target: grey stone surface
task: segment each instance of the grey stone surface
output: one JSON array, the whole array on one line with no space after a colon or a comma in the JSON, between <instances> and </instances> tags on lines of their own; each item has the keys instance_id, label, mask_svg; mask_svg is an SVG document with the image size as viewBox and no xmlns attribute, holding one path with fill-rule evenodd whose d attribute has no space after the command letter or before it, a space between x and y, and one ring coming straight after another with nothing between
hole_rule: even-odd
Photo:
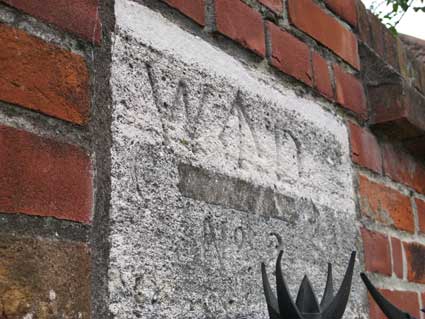
<instances>
[{"instance_id":1,"label":"grey stone surface","mask_svg":"<svg viewBox=\"0 0 425 319\"><path fill-rule=\"evenodd\" d=\"M319 295L324 288L327 262L333 261L337 288L356 242L355 209L347 132L342 120L312 100L297 96L291 88L280 84L274 79L254 70L197 37L186 32L142 5L122 0L117 0L111 83L113 92L112 155L112 179L109 282L110 310L116 318L267 318L261 282L260 263L266 261L270 275L279 250L284 249L283 267L294 298L304 273L308 274ZM347 318L364 317L364 297L361 293L359 280L355 278L355 290L346 313Z\"/></svg>"}]
</instances>

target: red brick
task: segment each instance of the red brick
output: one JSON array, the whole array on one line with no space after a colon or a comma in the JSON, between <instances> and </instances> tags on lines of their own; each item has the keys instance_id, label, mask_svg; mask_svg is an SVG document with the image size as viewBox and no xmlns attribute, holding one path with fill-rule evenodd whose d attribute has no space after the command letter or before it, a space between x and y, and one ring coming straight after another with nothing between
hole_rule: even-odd
<instances>
[{"instance_id":1,"label":"red brick","mask_svg":"<svg viewBox=\"0 0 425 319\"><path fill-rule=\"evenodd\" d=\"M283 11L283 1L281 0L259 0L260 4L261 3L273 11L279 14L281 14Z\"/></svg>"},{"instance_id":2,"label":"red brick","mask_svg":"<svg viewBox=\"0 0 425 319\"><path fill-rule=\"evenodd\" d=\"M215 2L216 16L216 21L217 31L238 42L243 46L251 50L257 54L264 57L265 55L265 37L263 20L259 13L239 0L218 0Z\"/></svg>"},{"instance_id":3,"label":"red brick","mask_svg":"<svg viewBox=\"0 0 425 319\"><path fill-rule=\"evenodd\" d=\"M383 166L385 175L396 181L411 187L421 193L425 194L425 165L402 150L396 148L391 144L382 144L383 158Z\"/></svg>"},{"instance_id":4,"label":"red brick","mask_svg":"<svg viewBox=\"0 0 425 319\"><path fill-rule=\"evenodd\" d=\"M419 226L419 230L421 233L425 233L425 201L421 199L417 198L416 197L415 201L417 209L418 218ZM424 305L425 307L425 304Z\"/></svg>"},{"instance_id":5,"label":"red brick","mask_svg":"<svg viewBox=\"0 0 425 319\"><path fill-rule=\"evenodd\" d=\"M318 91L329 99L333 99L334 95L332 86L330 73L329 66L327 62L321 55L316 52L313 52L312 61L313 65L314 81L314 86Z\"/></svg>"},{"instance_id":6,"label":"red brick","mask_svg":"<svg viewBox=\"0 0 425 319\"><path fill-rule=\"evenodd\" d=\"M420 310L419 302L418 293L409 291L395 291L384 289L378 289L380 293L392 303L404 311L409 313L416 318L420 318L419 308ZM380 309L379 307L370 295L368 299L370 307L369 310L371 319L387 319L387 318Z\"/></svg>"},{"instance_id":7,"label":"red brick","mask_svg":"<svg viewBox=\"0 0 425 319\"><path fill-rule=\"evenodd\" d=\"M163 0L166 2L171 6L177 9L185 15L197 22L199 24L203 26L205 25L205 1L203 0L189 0L191 1L183 0Z\"/></svg>"},{"instance_id":8,"label":"red brick","mask_svg":"<svg viewBox=\"0 0 425 319\"><path fill-rule=\"evenodd\" d=\"M367 109L366 98L362 84L355 76L346 72L338 65L334 64L334 72L336 88L336 96L337 102L346 108L358 114L361 118L366 119L367 117Z\"/></svg>"},{"instance_id":9,"label":"red brick","mask_svg":"<svg viewBox=\"0 0 425 319\"><path fill-rule=\"evenodd\" d=\"M89 106L89 77L87 67L82 57L49 44L22 31L0 24L0 68L1 72L0 81L0 100L14 104L50 115L68 121L78 124L83 124L88 120Z\"/></svg>"},{"instance_id":10,"label":"red brick","mask_svg":"<svg viewBox=\"0 0 425 319\"><path fill-rule=\"evenodd\" d=\"M24 238L0 234L0 297L0 317L12 319L29 317L38 318L72 318L89 319L91 311L90 300L91 295L90 290L90 253L87 245L81 243L41 239Z\"/></svg>"},{"instance_id":11,"label":"red brick","mask_svg":"<svg viewBox=\"0 0 425 319\"><path fill-rule=\"evenodd\" d=\"M403 278L403 263L402 246L401 242L398 238L392 237L391 240L392 249L393 263L393 271L397 277L402 278Z\"/></svg>"},{"instance_id":12,"label":"red brick","mask_svg":"<svg viewBox=\"0 0 425 319\"><path fill-rule=\"evenodd\" d=\"M360 68L357 39L353 33L347 29L336 19L324 11L321 7L317 5L311 0L289 0L288 4L290 21L297 27L330 49L354 67L358 69Z\"/></svg>"},{"instance_id":13,"label":"red brick","mask_svg":"<svg viewBox=\"0 0 425 319\"><path fill-rule=\"evenodd\" d=\"M378 173L382 173L382 160L380 147L375 136L368 130L360 127L353 123L351 121L349 125L350 131L351 153L353 161L354 162L369 169Z\"/></svg>"},{"instance_id":14,"label":"red brick","mask_svg":"<svg viewBox=\"0 0 425 319\"><path fill-rule=\"evenodd\" d=\"M91 41L95 43L100 43L102 31L98 10L99 5L98 0L12 0L1 0L9 5L46 22L54 25L68 32L75 34L83 39Z\"/></svg>"},{"instance_id":15,"label":"red brick","mask_svg":"<svg viewBox=\"0 0 425 319\"><path fill-rule=\"evenodd\" d=\"M312 84L312 70L310 60L310 49L305 43L299 40L292 35L270 22L267 22L267 28L270 35L272 51L271 58L271 64L280 70L311 86Z\"/></svg>"},{"instance_id":16,"label":"red brick","mask_svg":"<svg viewBox=\"0 0 425 319\"><path fill-rule=\"evenodd\" d=\"M86 153L75 146L54 141L50 139L40 137L24 131L0 125L0 168L0 211L4 213L21 213L30 215L47 216L87 223L90 221L92 206L92 184L90 160Z\"/></svg>"},{"instance_id":17,"label":"red brick","mask_svg":"<svg viewBox=\"0 0 425 319\"><path fill-rule=\"evenodd\" d=\"M404 247L406 255L407 265L407 277L410 282L425 284L425 246L418 243L408 243L404 242Z\"/></svg>"},{"instance_id":18,"label":"red brick","mask_svg":"<svg viewBox=\"0 0 425 319\"><path fill-rule=\"evenodd\" d=\"M357 1L357 7L358 25L358 29L359 39L364 43L370 46L371 46L372 41L371 36L371 29L368 16L368 11L362 1Z\"/></svg>"},{"instance_id":19,"label":"red brick","mask_svg":"<svg viewBox=\"0 0 425 319\"><path fill-rule=\"evenodd\" d=\"M356 0L325 0L326 5L335 13L346 21L353 26L357 26L357 15Z\"/></svg>"},{"instance_id":20,"label":"red brick","mask_svg":"<svg viewBox=\"0 0 425 319\"><path fill-rule=\"evenodd\" d=\"M361 174L359 177L359 184L360 210L362 214L376 221L386 225L393 225L395 228L413 233L414 231L414 221L410 198L393 189L371 181Z\"/></svg>"},{"instance_id":21,"label":"red brick","mask_svg":"<svg viewBox=\"0 0 425 319\"><path fill-rule=\"evenodd\" d=\"M391 260L389 244L387 236L382 234L370 231L364 228L361 229L363 242L365 263L365 267L366 271L373 272L377 272L386 275L391 276Z\"/></svg>"}]
</instances>

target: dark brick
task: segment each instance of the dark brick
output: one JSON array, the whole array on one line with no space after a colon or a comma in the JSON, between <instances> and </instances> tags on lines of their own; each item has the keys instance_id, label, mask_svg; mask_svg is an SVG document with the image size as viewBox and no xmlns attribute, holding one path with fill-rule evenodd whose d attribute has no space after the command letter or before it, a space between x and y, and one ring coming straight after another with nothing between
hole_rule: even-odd
<instances>
[{"instance_id":1,"label":"dark brick","mask_svg":"<svg viewBox=\"0 0 425 319\"><path fill-rule=\"evenodd\" d=\"M411 187L421 193L425 194L425 165L420 161L414 158L409 154L408 154L401 149L396 148L391 144L384 144L381 146L383 153L383 164L385 175L398 182Z\"/></svg>"},{"instance_id":2,"label":"dark brick","mask_svg":"<svg viewBox=\"0 0 425 319\"><path fill-rule=\"evenodd\" d=\"M419 228L419 232L425 234L425 201L421 199L417 198L415 198L415 201L417 209Z\"/></svg>"},{"instance_id":3,"label":"dark brick","mask_svg":"<svg viewBox=\"0 0 425 319\"><path fill-rule=\"evenodd\" d=\"M0 234L0 318L26 318L30 313L33 318L73 318L90 319L90 261L89 250L85 244L59 241L52 241L39 239L19 238Z\"/></svg>"},{"instance_id":4,"label":"dark brick","mask_svg":"<svg viewBox=\"0 0 425 319\"><path fill-rule=\"evenodd\" d=\"M418 243L406 243L405 241L404 246L406 254L407 266L407 277L410 282L425 284L425 246Z\"/></svg>"}]
</instances>

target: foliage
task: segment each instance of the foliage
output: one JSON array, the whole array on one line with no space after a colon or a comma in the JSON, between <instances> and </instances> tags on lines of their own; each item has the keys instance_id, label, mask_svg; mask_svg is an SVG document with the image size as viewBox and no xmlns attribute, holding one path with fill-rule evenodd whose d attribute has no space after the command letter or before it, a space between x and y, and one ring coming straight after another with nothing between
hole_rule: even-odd
<instances>
[{"instance_id":1,"label":"foliage","mask_svg":"<svg viewBox=\"0 0 425 319\"><path fill-rule=\"evenodd\" d=\"M370 7L371 11L379 17L383 23L385 23L390 30L396 33L396 28L405 15L407 11L412 9L417 12L421 11L425 13L425 0L375 0Z\"/></svg>"}]
</instances>

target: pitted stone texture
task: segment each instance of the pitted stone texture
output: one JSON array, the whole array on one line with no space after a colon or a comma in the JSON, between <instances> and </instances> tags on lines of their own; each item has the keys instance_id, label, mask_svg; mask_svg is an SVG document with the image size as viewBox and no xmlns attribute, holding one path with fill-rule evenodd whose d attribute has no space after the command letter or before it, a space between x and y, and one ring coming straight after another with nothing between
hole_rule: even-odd
<instances>
[{"instance_id":1,"label":"pitted stone texture","mask_svg":"<svg viewBox=\"0 0 425 319\"><path fill-rule=\"evenodd\" d=\"M346 128L339 119L308 99L297 97L292 90L275 84L274 80L249 70L246 66L200 39L187 33L144 6L121 0L116 2L117 25L113 49L112 83L114 103L113 115L111 248L109 273L110 291L110 309L116 318L266 318L259 263L266 260L271 278L273 264L280 248L285 250L283 266L293 293L306 272L318 291L324 288L327 261L333 261L338 286L355 243L356 232L351 169ZM347 318L364 315L364 303L359 294L360 283L355 279L357 290L346 313Z\"/></svg>"}]
</instances>

